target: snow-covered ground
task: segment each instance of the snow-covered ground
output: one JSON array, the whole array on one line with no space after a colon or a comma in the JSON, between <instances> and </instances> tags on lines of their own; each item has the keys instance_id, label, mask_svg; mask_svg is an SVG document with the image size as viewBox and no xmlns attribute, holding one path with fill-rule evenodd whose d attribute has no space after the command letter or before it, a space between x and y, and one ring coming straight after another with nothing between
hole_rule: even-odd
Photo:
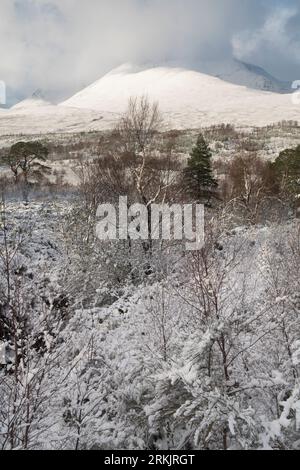
<instances>
[{"instance_id":1,"label":"snow-covered ground","mask_svg":"<svg viewBox=\"0 0 300 470\"><path fill-rule=\"evenodd\" d=\"M98 112L91 110L76 109L59 106L42 102L39 99L37 104L34 99L28 99L14 107L1 113L0 116L0 135L12 135L21 134L25 135L32 134L43 134L67 132L83 132L92 130L105 128L105 125L99 123L103 117Z\"/></svg>"},{"instance_id":2,"label":"snow-covered ground","mask_svg":"<svg viewBox=\"0 0 300 470\"><path fill-rule=\"evenodd\" d=\"M5 449L126 449L185 450L220 449L224 446L224 428L228 449L299 449L300 402L299 395L299 265L289 245L299 228L295 222L286 226L242 227L220 233L218 249L212 242L206 272L202 271L201 258L184 259L174 267L173 259L169 259L169 274L162 279L148 277L139 285L120 278L122 272L115 256L105 248L102 258L99 245L85 251L80 242L80 220L72 219L72 209L68 202L32 202L29 207L21 203L7 203L5 232L12 241L17 230L22 229L23 238L11 269L12 294L19 302L22 314L18 334L26 338L29 350L18 372L19 380L15 382L11 371L14 361L12 342L3 342L0 346L5 352L5 360L0 367L0 399L6 406L0 409L0 445ZM1 265L0 284L5 289L5 271ZM226 363L219 349L222 340L226 347ZM108 272L116 275L114 286ZM13 433L10 426L11 415L14 423ZM213 301L213 294L217 295L217 307ZM225 377L223 368L227 363L228 369ZM4 238L1 231L0 240L2 247Z\"/></svg>"}]
</instances>

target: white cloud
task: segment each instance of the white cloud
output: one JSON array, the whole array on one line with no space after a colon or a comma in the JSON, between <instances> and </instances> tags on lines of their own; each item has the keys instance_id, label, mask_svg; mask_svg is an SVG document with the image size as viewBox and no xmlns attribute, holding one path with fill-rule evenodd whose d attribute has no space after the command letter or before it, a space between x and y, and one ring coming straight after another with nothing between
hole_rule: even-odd
<instances>
[{"instance_id":1,"label":"white cloud","mask_svg":"<svg viewBox=\"0 0 300 470\"><path fill-rule=\"evenodd\" d=\"M281 55L282 46L274 40L277 24L270 14L271 5L263 0L173 0L84 0L0 0L0 78L6 81L9 87L26 94L37 88L53 90L58 97L69 94L98 78L111 68L125 62L161 62L167 60L184 60L193 64L203 58L217 59L232 54L232 37L235 52L238 56L264 62L264 58L258 51L269 36L273 45L272 56ZM291 17L285 18L279 17L279 26L283 27L282 36L286 42L291 41L287 27ZM290 49L289 66L293 67L298 60L296 52L297 42ZM294 4L299 6L300 0L291 0Z\"/></svg>"},{"instance_id":2,"label":"white cloud","mask_svg":"<svg viewBox=\"0 0 300 470\"><path fill-rule=\"evenodd\" d=\"M241 60L250 61L256 61L267 64L271 68L284 76L285 72L284 70L287 66L287 72L286 77L291 78L291 70L296 70L300 64L300 36L297 34L293 34L292 22L295 21L299 25L300 18L298 8L276 8L267 18L262 26L258 29L251 31L245 30L233 36L232 43L234 55Z\"/></svg>"}]
</instances>

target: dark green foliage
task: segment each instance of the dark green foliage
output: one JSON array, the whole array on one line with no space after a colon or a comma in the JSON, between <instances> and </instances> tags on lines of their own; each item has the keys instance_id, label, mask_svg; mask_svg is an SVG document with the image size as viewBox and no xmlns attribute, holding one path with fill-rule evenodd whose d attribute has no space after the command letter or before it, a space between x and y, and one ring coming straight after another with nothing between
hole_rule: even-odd
<instances>
[{"instance_id":1,"label":"dark green foliage","mask_svg":"<svg viewBox=\"0 0 300 470\"><path fill-rule=\"evenodd\" d=\"M274 172L279 185L280 185L281 191L292 196L297 196L300 192L300 145L294 149L287 149L283 151L272 165L272 168Z\"/></svg>"},{"instance_id":2,"label":"dark green foliage","mask_svg":"<svg viewBox=\"0 0 300 470\"><path fill-rule=\"evenodd\" d=\"M188 194L192 197L198 200L205 198L210 199L215 192L218 186L217 182L213 175L211 159L212 159L212 153L203 136L199 135L196 145L191 152L187 167L184 171L184 183Z\"/></svg>"},{"instance_id":3,"label":"dark green foliage","mask_svg":"<svg viewBox=\"0 0 300 470\"><path fill-rule=\"evenodd\" d=\"M46 162L48 155L48 149L39 142L18 142L11 147L8 155L4 159L5 163L9 166L14 175L16 182L19 181L21 175L23 179L27 184L29 175L31 175L38 179L40 179L44 174L49 172L50 168L40 162Z\"/></svg>"}]
</instances>

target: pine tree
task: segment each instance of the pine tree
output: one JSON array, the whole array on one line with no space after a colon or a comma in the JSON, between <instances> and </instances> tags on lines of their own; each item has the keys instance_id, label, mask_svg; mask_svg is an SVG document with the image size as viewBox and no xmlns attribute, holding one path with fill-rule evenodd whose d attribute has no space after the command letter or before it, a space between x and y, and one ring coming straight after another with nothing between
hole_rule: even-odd
<instances>
[{"instance_id":1,"label":"pine tree","mask_svg":"<svg viewBox=\"0 0 300 470\"><path fill-rule=\"evenodd\" d=\"M33 141L31 142L19 142L11 146L8 155L4 157L4 163L9 166L14 176L16 184L17 184L22 176L24 202L28 202L28 195L30 183L29 182L29 177L31 176L40 181L45 176L51 174L51 168L45 165L49 152L47 148L41 143L37 141Z\"/></svg>"},{"instance_id":2,"label":"pine tree","mask_svg":"<svg viewBox=\"0 0 300 470\"><path fill-rule=\"evenodd\" d=\"M300 193L300 145L294 149L287 149L281 152L275 161L275 162L271 164L271 168L275 171L275 175L281 187L282 191L295 197L298 198Z\"/></svg>"},{"instance_id":3,"label":"pine tree","mask_svg":"<svg viewBox=\"0 0 300 470\"><path fill-rule=\"evenodd\" d=\"M184 178L185 186L189 195L199 200L206 198L210 200L213 193L217 188L218 184L213 175L211 161L212 155L211 151L204 138L200 133L196 145L191 152L187 167L184 172Z\"/></svg>"}]
</instances>

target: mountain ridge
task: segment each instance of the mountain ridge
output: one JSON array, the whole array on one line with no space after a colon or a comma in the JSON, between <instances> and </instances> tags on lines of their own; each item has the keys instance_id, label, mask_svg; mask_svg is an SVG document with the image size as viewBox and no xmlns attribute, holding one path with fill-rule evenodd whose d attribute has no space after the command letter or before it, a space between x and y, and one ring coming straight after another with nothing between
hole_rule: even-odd
<instances>
[{"instance_id":1,"label":"mountain ridge","mask_svg":"<svg viewBox=\"0 0 300 470\"><path fill-rule=\"evenodd\" d=\"M233 84L264 91L271 91L281 93L289 93L291 90L291 82L283 81L276 78L264 69L262 67L235 59L229 59L222 61L201 61L195 66L191 66L187 63L175 61L160 63L146 63L141 65L130 63L125 63L113 69L103 76L112 75L119 73L138 73L148 69L163 68L168 68L187 69L215 77Z\"/></svg>"},{"instance_id":2,"label":"mountain ridge","mask_svg":"<svg viewBox=\"0 0 300 470\"><path fill-rule=\"evenodd\" d=\"M96 131L114 128L118 118L126 111L130 97L148 96L149 100L158 102L165 122L165 129L194 129L215 124L228 123L241 127L260 127L285 120L300 121L300 107L293 103L292 94L279 93L268 90L262 90L234 84L218 77L178 66L153 66L149 68L130 64L123 64L60 104L56 105L46 101L39 94L19 103L0 115L0 134L19 133L70 132ZM242 70L238 64L238 74ZM251 81L254 76L250 74Z\"/></svg>"}]
</instances>

